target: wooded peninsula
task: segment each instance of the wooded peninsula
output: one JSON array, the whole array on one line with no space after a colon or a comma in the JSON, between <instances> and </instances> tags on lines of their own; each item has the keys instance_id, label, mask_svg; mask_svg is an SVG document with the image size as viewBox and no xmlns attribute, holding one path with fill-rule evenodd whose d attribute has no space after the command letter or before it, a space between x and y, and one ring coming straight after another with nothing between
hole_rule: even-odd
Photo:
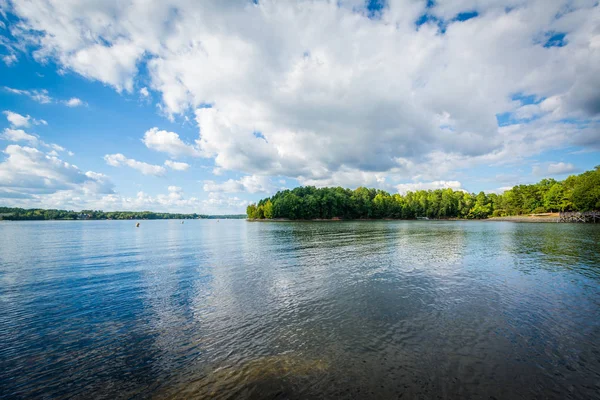
<instances>
[{"instance_id":1,"label":"wooded peninsula","mask_svg":"<svg viewBox=\"0 0 600 400\"><path fill-rule=\"evenodd\" d=\"M312 186L298 187L292 190L279 191L274 196L260 200L257 204L252 204L247 207L247 217L252 220L267 219L311 220L320 219L414 219L418 218L441 219L455 218L462 219L484 219L490 217L502 217L538 213L565 211L589 211L600 210L600 165L593 170L577 175L573 175L562 181L551 179L544 179L535 184L515 186L501 194L479 192L478 194L449 189L423 190L392 195L385 191L360 187L354 190L337 187L316 188Z\"/></svg>"}]
</instances>

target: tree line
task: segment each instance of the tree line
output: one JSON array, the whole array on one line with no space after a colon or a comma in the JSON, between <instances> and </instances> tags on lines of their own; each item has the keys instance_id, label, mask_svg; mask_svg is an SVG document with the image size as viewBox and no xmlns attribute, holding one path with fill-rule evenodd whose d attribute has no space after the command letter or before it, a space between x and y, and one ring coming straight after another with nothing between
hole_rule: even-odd
<instances>
[{"instance_id":1,"label":"tree line","mask_svg":"<svg viewBox=\"0 0 600 400\"><path fill-rule=\"evenodd\" d=\"M106 212L99 210L83 210L78 212L66 210L48 209L26 209L20 208L0 207L0 220L119 220L146 219L150 220L161 219L229 219L233 218L240 219L247 217L244 215L205 215L194 213L190 214L174 213L162 213L147 211L135 212L137 211L122 211Z\"/></svg>"},{"instance_id":2,"label":"tree line","mask_svg":"<svg viewBox=\"0 0 600 400\"><path fill-rule=\"evenodd\" d=\"M312 186L298 187L292 190L284 190L247 207L247 218L252 219L301 219L305 220L318 219L384 219L446 218L476 219L527 214L566 211L585 211L600 210L600 166L579 175L573 175L562 181L551 179L544 179L533 185L518 185L500 194L481 192L477 194L451 189L422 190L401 194L391 194L385 191L360 187L354 190L337 187L316 188Z\"/></svg>"}]
</instances>

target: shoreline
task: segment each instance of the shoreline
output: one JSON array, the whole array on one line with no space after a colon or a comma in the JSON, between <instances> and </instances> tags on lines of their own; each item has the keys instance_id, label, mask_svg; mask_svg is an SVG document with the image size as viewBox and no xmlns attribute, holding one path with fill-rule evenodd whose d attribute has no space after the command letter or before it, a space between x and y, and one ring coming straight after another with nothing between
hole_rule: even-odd
<instances>
[{"instance_id":1,"label":"shoreline","mask_svg":"<svg viewBox=\"0 0 600 400\"><path fill-rule=\"evenodd\" d=\"M190 221L201 220L244 220L248 222L365 222L388 221L421 221L440 222L444 221L463 222L504 222L527 223L558 223L558 215L550 215L546 216L534 215L521 215L519 216L491 217L484 219L465 219L455 218L433 219L406 219L384 218L376 219L372 218L368 219L344 219L340 218L324 219L287 219L283 218L271 219L226 218L201 218L193 219L189 218L179 219L172 218L156 219L50 219L46 220L24 219L20 220L0 219L0 222L29 222L52 221L70 222L89 221L162 221L179 221L186 220ZM574 222L562 222L565 223L576 223Z\"/></svg>"},{"instance_id":2,"label":"shoreline","mask_svg":"<svg viewBox=\"0 0 600 400\"><path fill-rule=\"evenodd\" d=\"M493 217L486 220L491 221L510 222L533 223L558 223L558 216L536 216L522 215L520 216Z\"/></svg>"},{"instance_id":3,"label":"shoreline","mask_svg":"<svg viewBox=\"0 0 600 400\"><path fill-rule=\"evenodd\" d=\"M82 222L105 221L109 222L116 221L127 221L131 222L138 221L146 221L144 222L153 221L199 221L203 220L207 221L222 220L247 220L247 218L183 218L179 219L173 218L167 218L145 219L139 218L141 219L0 219L0 222L49 222L53 221L68 222Z\"/></svg>"},{"instance_id":4,"label":"shoreline","mask_svg":"<svg viewBox=\"0 0 600 400\"><path fill-rule=\"evenodd\" d=\"M443 221L454 221L459 222L463 221L476 222L506 222L529 223L557 223L558 216L536 216L522 215L520 216L494 217L483 219L461 219L457 218L437 219L420 220L418 219L395 219L391 218L375 219L342 219L338 218L332 219L286 219L282 218L272 219L245 219L249 222L362 222L385 221L430 221L434 222Z\"/></svg>"}]
</instances>

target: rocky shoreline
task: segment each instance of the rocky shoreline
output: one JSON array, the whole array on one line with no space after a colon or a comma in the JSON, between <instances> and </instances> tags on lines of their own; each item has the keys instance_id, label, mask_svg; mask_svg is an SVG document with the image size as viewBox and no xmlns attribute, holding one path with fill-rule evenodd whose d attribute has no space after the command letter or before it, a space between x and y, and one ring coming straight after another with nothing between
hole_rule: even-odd
<instances>
[{"instance_id":1,"label":"rocky shoreline","mask_svg":"<svg viewBox=\"0 0 600 400\"><path fill-rule=\"evenodd\" d=\"M524 215L516 216L496 217L492 217L483 221L504 221L513 222L536 223L557 223L559 218L559 214L551 214L549 215L542 215L544 216L536 215Z\"/></svg>"}]
</instances>

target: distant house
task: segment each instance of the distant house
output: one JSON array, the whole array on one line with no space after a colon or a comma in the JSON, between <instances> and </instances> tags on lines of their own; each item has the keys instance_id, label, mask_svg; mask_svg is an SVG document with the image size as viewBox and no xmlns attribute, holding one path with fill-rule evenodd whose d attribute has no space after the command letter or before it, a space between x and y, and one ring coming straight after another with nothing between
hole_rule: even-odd
<instances>
[{"instance_id":1,"label":"distant house","mask_svg":"<svg viewBox=\"0 0 600 400\"><path fill-rule=\"evenodd\" d=\"M0 220L2 220L6 217L10 217L14 215L14 213L0 213Z\"/></svg>"}]
</instances>

